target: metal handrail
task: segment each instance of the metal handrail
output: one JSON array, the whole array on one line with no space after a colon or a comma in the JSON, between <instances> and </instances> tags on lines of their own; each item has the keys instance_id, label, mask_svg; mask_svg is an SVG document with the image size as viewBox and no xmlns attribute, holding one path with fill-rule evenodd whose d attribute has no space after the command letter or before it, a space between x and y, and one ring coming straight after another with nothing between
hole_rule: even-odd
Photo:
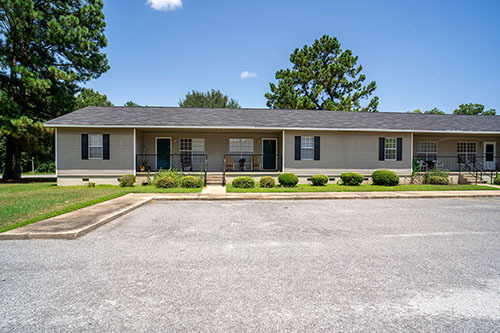
<instances>
[{"instance_id":1,"label":"metal handrail","mask_svg":"<svg viewBox=\"0 0 500 333\"><path fill-rule=\"evenodd\" d=\"M205 179L208 168L208 154L190 153L181 153L179 154L136 154L136 171L158 171L161 169L174 169L187 172L200 172L205 173ZM170 165L164 167L159 165L158 158L168 158L168 164Z\"/></svg>"},{"instance_id":2,"label":"metal handrail","mask_svg":"<svg viewBox=\"0 0 500 333\"><path fill-rule=\"evenodd\" d=\"M253 172L258 171L274 170L277 171L281 170L282 155L278 154L264 154L242 153L230 153L224 155L224 165L223 172L232 171L249 171ZM274 158L275 167L271 169L264 169L264 157L270 157ZM233 164L232 170L228 170L227 166L229 165L228 156L233 158L232 166ZM235 170L236 165L240 165L240 170ZM256 156L258 158L258 162L256 164L255 161ZM240 160L236 159L241 158Z\"/></svg>"}]
</instances>

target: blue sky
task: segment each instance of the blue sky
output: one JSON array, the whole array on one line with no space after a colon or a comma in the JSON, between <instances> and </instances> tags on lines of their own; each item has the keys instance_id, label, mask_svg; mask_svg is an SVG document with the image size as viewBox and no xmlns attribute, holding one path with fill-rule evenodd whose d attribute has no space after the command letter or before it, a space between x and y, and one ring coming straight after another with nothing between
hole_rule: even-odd
<instances>
[{"instance_id":1,"label":"blue sky","mask_svg":"<svg viewBox=\"0 0 500 333\"><path fill-rule=\"evenodd\" d=\"M376 95L380 97L379 111L406 111L416 109L428 110L435 106L449 113L460 104L470 102L479 103L500 110L500 1L398 1L256 0L104 0L108 43L106 51L112 69L87 85L105 94L116 105L121 105L129 99L143 105L177 106L178 102L188 91L218 89L238 100L243 107L266 107L265 93L277 70L290 66L289 56L295 48L308 44L325 34L337 37L345 49L350 49L358 56L368 80L376 80L377 86ZM250 77L241 78L243 71L248 71Z\"/></svg>"}]
</instances>

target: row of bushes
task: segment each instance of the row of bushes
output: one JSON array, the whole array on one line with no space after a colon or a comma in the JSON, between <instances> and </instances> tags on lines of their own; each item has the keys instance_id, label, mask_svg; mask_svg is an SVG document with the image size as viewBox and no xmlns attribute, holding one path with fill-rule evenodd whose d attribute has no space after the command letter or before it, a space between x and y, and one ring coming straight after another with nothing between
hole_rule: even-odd
<instances>
[{"instance_id":1,"label":"row of bushes","mask_svg":"<svg viewBox=\"0 0 500 333\"><path fill-rule=\"evenodd\" d=\"M375 185L390 186L395 186L399 184L399 178L395 172L388 170L377 170L372 174L373 184ZM348 172L350 173L343 173L340 177L343 185L350 186L357 186L362 184L364 177L358 173ZM299 180L297 176L291 173L284 173L278 176L279 185L283 187L293 187L298 184ZM251 188L255 187L255 182L253 178L246 176L244 177L238 177L233 180L232 185L235 188ZM311 178L311 184L314 186L325 186L328 182L329 178L325 175L313 175ZM261 188L272 188L276 186L275 179L269 176L265 176L260 179L259 184Z\"/></svg>"},{"instance_id":2,"label":"row of bushes","mask_svg":"<svg viewBox=\"0 0 500 333\"><path fill-rule=\"evenodd\" d=\"M172 169L167 171L161 171L155 174L152 180L148 176L148 184L153 185L159 188L176 188L180 187L185 188L199 188L203 187L204 183L204 179L202 175L198 176L187 175L186 176L179 172ZM133 175L124 175L119 178L119 185L122 187L132 187L136 181L136 177Z\"/></svg>"},{"instance_id":3,"label":"row of bushes","mask_svg":"<svg viewBox=\"0 0 500 333\"><path fill-rule=\"evenodd\" d=\"M299 181L298 177L291 173L284 173L278 176L278 181L281 187L293 187L297 185ZM255 180L251 177L245 176L235 178L232 182L232 186L235 188L251 188L255 187ZM276 186L276 183L274 178L270 176L263 176L259 181L260 187L265 188L272 188Z\"/></svg>"}]
</instances>

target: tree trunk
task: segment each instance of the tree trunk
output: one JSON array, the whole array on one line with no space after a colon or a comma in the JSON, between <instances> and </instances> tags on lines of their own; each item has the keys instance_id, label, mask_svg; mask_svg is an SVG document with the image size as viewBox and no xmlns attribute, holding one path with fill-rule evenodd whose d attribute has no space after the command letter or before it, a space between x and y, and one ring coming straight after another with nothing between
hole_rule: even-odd
<instances>
[{"instance_id":1,"label":"tree trunk","mask_svg":"<svg viewBox=\"0 0 500 333\"><path fill-rule=\"evenodd\" d=\"M12 137L8 136L6 142L5 162L4 165L5 167L3 176L3 180L19 180L21 177L21 147L19 141Z\"/></svg>"}]
</instances>

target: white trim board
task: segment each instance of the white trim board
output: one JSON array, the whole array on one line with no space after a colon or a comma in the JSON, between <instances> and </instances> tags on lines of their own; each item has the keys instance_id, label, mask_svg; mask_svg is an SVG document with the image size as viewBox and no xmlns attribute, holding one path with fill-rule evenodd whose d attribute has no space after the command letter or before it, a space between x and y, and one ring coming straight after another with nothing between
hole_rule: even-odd
<instances>
[{"instance_id":1,"label":"white trim board","mask_svg":"<svg viewBox=\"0 0 500 333\"><path fill-rule=\"evenodd\" d=\"M285 128L281 127L263 127L241 126L161 126L123 125L58 125L44 124L45 127L54 128L125 128L148 129L209 129L232 130L269 130L282 131L286 130L301 131L349 131L354 132L358 131L363 132L388 132L411 133L434 133L457 134L500 134L500 131L462 131L440 130L425 130L403 129L392 129L370 128L315 128L289 127Z\"/></svg>"}]
</instances>

